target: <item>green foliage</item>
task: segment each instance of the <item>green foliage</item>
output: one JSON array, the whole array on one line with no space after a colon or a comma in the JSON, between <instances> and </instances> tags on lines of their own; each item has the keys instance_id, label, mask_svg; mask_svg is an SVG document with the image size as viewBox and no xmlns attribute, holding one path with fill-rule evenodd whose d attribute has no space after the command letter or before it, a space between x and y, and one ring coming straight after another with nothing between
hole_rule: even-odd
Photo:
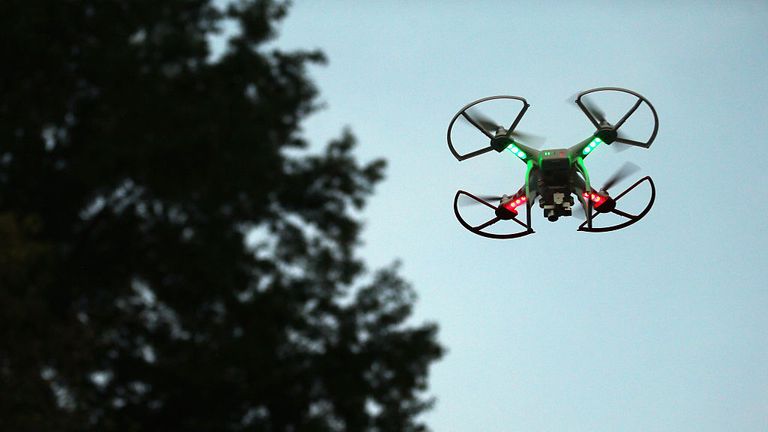
<instances>
[{"instance_id":1,"label":"green foliage","mask_svg":"<svg viewBox=\"0 0 768 432\"><path fill-rule=\"evenodd\" d=\"M8 65L0 71L0 430L161 431L424 430L416 416L430 406L423 394L429 365L442 355L434 325L408 325L415 293L392 266L366 277L365 264L354 254L361 226L353 211L362 208L385 170L383 160L361 165L353 155L355 139L347 130L317 155L308 154L298 123L315 109L316 89L306 75L307 64L324 62L321 52L267 50L264 44L275 36L274 23L286 14L286 5L267 0L241 1L221 10L208 0L42 2L6 1L0 23L6 36L0 50ZM209 38L221 31L226 19L240 26L222 57L211 59Z\"/></svg>"}]
</instances>

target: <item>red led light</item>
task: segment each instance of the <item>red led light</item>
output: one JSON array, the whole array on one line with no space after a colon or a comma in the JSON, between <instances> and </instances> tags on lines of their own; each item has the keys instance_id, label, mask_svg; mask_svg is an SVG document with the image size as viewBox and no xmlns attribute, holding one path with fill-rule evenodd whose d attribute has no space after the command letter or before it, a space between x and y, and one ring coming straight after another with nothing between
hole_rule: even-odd
<instances>
[{"instance_id":1,"label":"red led light","mask_svg":"<svg viewBox=\"0 0 768 432\"><path fill-rule=\"evenodd\" d=\"M582 195L585 199L593 201L595 204L595 206L599 206L607 201L607 197L601 195L596 193L588 192L584 191Z\"/></svg>"},{"instance_id":2,"label":"red led light","mask_svg":"<svg viewBox=\"0 0 768 432\"><path fill-rule=\"evenodd\" d=\"M521 205L526 202L527 199L525 195L520 197L516 198L513 200L511 200L504 204L504 207L508 209L509 210L514 210L516 207Z\"/></svg>"}]
</instances>

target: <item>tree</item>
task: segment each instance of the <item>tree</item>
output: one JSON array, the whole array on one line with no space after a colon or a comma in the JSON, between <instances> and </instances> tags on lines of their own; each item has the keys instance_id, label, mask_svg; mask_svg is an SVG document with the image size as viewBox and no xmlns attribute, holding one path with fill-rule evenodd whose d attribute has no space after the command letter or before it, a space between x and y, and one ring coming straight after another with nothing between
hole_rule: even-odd
<instances>
[{"instance_id":1,"label":"tree","mask_svg":"<svg viewBox=\"0 0 768 432\"><path fill-rule=\"evenodd\" d=\"M287 6L270 0L241 1L220 9L209 0L51 2L18 0L6 2L0 20L5 34L0 49L7 65L0 69L0 429L19 431L58 430L140 431L424 430L416 416L431 405L424 393L429 365L442 355L434 324L408 324L415 293L393 266L370 273L355 252L361 228L358 212L383 176L384 161L361 164L353 156L355 137L347 130L318 154L309 153L299 122L316 109L316 89L307 76L307 65L325 61L321 52L266 49ZM239 27L221 58L211 57L209 41L229 19Z\"/></svg>"}]
</instances>

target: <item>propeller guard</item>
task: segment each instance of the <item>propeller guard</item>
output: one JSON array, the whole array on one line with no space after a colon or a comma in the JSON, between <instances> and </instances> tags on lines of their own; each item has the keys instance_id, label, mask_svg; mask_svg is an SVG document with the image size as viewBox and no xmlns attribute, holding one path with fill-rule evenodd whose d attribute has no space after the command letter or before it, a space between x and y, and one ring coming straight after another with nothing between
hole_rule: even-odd
<instances>
[{"instance_id":1,"label":"propeller guard","mask_svg":"<svg viewBox=\"0 0 768 432\"><path fill-rule=\"evenodd\" d=\"M460 154L453 145L452 136L453 126L459 117L463 116L469 120L466 111L474 106L490 100L507 99L516 100L522 102L522 106L511 126L506 130L513 131L529 107L530 106L524 98L516 96L498 95L497 96L485 97L472 102L463 107L452 119L447 130L447 138L448 146L451 152L457 160L461 161L484 154L495 149L492 145L464 154ZM475 126L492 141L494 136L476 125Z\"/></svg>"},{"instance_id":2,"label":"propeller guard","mask_svg":"<svg viewBox=\"0 0 768 432\"><path fill-rule=\"evenodd\" d=\"M634 91L622 88L614 87L600 87L587 90L580 93L576 96L575 102L595 127L600 130L601 126L598 120L587 108L581 100L582 97L588 94L607 91L627 93L637 98L637 102L633 106L613 127L614 131L618 130L625 122L630 117L634 114L641 104L645 103L649 107L653 117L654 123L653 130L650 137L647 141L639 141L623 138L616 138L615 142L636 146L644 148L649 148L655 139L659 128L659 122L656 110L650 102L645 97Z\"/></svg>"},{"instance_id":3,"label":"propeller guard","mask_svg":"<svg viewBox=\"0 0 768 432\"><path fill-rule=\"evenodd\" d=\"M656 192L655 191L655 186L650 176L647 176L642 178L614 198L617 208L621 198L643 183L648 182L651 191L650 200L644 209L638 215L633 215L614 208L611 212L629 220L612 226L604 227L593 227L593 220L601 213L593 210L592 202L588 200L587 209L587 220L579 226L578 231L591 232L606 232L618 230L629 226L637 222L645 216L649 212L655 201Z\"/></svg>"},{"instance_id":4,"label":"propeller guard","mask_svg":"<svg viewBox=\"0 0 768 432\"><path fill-rule=\"evenodd\" d=\"M464 220L460 214L458 202L461 195L465 195L474 200L496 211L497 207L484 200L479 198L472 194L462 190L458 190L455 196L453 206L455 215L460 224L473 233L487 238L500 239L509 239L521 237L531 234L535 232L531 226L531 205L530 201L526 202L526 223L524 223L515 216L505 221L512 221L523 227L525 230L507 234L497 234L482 231L486 228L502 220L502 219L496 216L481 224L473 226Z\"/></svg>"}]
</instances>

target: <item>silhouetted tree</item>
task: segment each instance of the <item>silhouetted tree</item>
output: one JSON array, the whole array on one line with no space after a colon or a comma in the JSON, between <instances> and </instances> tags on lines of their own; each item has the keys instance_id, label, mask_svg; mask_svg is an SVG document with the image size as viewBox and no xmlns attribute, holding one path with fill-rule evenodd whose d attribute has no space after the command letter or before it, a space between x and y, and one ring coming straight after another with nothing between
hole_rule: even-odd
<instances>
[{"instance_id":1,"label":"silhouetted tree","mask_svg":"<svg viewBox=\"0 0 768 432\"><path fill-rule=\"evenodd\" d=\"M383 161L360 165L352 154L355 138L347 131L318 154L309 154L298 123L316 108L316 89L306 75L306 65L324 61L321 52L286 52L265 46L274 35L274 24L286 13L286 5L269 0L241 1L220 9L208 0L3 1L0 82L0 430L17 432L50 430L159 431L423 430L416 416L430 405L423 393L429 365L441 356L434 325L407 325L415 295L394 266L369 274L355 253L361 225L357 213L383 174ZM208 41L228 24L235 29L222 56L212 57Z\"/></svg>"}]
</instances>

